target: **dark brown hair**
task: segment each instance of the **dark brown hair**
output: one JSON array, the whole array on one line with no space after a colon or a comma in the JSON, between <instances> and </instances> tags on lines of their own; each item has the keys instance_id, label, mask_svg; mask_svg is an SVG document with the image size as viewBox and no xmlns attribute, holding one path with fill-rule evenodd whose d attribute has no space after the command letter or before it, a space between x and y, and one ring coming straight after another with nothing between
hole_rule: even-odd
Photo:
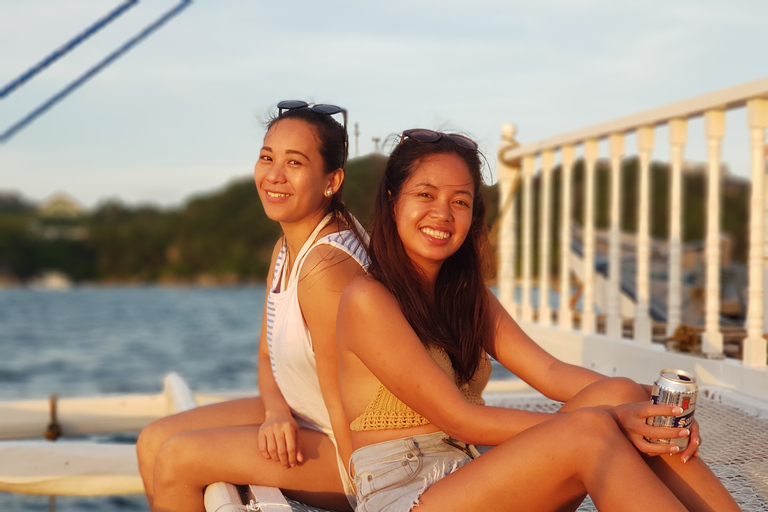
<instances>
[{"instance_id":1,"label":"dark brown hair","mask_svg":"<svg viewBox=\"0 0 768 512\"><path fill-rule=\"evenodd\" d=\"M480 363L483 345L492 332L487 293L484 278L492 262L492 258L485 220L485 209L481 192L483 182L480 152L462 147L445 136L433 143L422 143L406 137L391 153L377 196L369 252L371 262L369 273L389 289L398 301L405 317L425 346L434 345L445 349L461 383L471 380ZM469 232L461 247L442 264L433 290L429 290L425 275L408 257L398 233L394 215L394 206L401 193L402 186L424 159L437 154L455 154L466 163L474 183L474 194L472 220Z\"/></svg>"},{"instance_id":2,"label":"dark brown hair","mask_svg":"<svg viewBox=\"0 0 768 512\"><path fill-rule=\"evenodd\" d=\"M297 108L287 110L273 117L266 124L267 130L283 119L297 119L306 122L314 131L317 141L319 151L323 160L325 173L330 173L335 170L343 167L347 159L348 148L346 131L343 126L330 115L320 113L308 108ZM366 236L358 227L342 198L344 181L339 188L330 199L327 213L335 212L339 214L348 227L355 235L361 243L365 244Z\"/></svg>"}]
</instances>

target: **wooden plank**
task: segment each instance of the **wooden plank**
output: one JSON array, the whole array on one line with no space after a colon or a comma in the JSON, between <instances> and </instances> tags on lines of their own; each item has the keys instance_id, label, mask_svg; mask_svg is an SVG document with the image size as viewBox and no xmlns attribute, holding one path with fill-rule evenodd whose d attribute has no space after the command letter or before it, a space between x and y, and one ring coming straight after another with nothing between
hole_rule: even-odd
<instances>
[{"instance_id":1,"label":"wooden plank","mask_svg":"<svg viewBox=\"0 0 768 512\"><path fill-rule=\"evenodd\" d=\"M248 485L248 499L253 501L259 508L262 512L284 512L292 510L286 499L278 488L264 486Z\"/></svg>"},{"instance_id":2,"label":"wooden plank","mask_svg":"<svg viewBox=\"0 0 768 512\"><path fill-rule=\"evenodd\" d=\"M57 402L57 418L64 435L71 436L107 433L119 431L139 431L152 421L165 415L167 406L163 395L130 395L83 398L60 398ZM43 433L50 421L50 408L48 400L31 400L29 401L15 401L0 403L0 418L2 418L2 429L0 429L0 439L43 438Z\"/></svg>"},{"instance_id":3,"label":"wooden plank","mask_svg":"<svg viewBox=\"0 0 768 512\"><path fill-rule=\"evenodd\" d=\"M143 493L143 486L139 473L134 444L115 444L67 441L50 442L46 441L7 441L0 444L0 492L9 492L27 494L58 495L101 495Z\"/></svg>"},{"instance_id":4,"label":"wooden plank","mask_svg":"<svg viewBox=\"0 0 768 512\"><path fill-rule=\"evenodd\" d=\"M706 111L717 108L730 109L744 107L748 100L755 98L768 98L768 76L751 82L708 93L642 112L524 145L505 151L502 156L508 162L526 155L536 154L548 149L556 149L568 144L579 144L589 139L602 139L612 134L634 132L638 127L663 125L673 119L688 119L703 115Z\"/></svg>"}]
</instances>

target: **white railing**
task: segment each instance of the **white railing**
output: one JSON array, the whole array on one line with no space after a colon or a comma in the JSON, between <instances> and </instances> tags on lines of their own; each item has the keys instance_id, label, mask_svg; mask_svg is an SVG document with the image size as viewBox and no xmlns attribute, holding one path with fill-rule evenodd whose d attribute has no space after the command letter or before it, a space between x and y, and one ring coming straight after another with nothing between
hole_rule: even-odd
<instances>
[{"instance_id":1,"label":"white railing","mask_svg":"<svg viewBox=\"0 0 768 512\"><path fill-rule=\"evenodd\" d=\"M749 222L748 303L745 337L742 341L740 368L754 374L760 383L768 384L766 361L764 278L768 243L764 220L768 213L764 175L766 171L766 129L768 125L768 78L755 81L529 144L518 145L514 126L503 127L496 172L500 189L500 228L498 244L498 287L501 300L526 329L532 329L545 338L565 337L583 343L591 338L642 347L661 356L665 351L653 342L653 322L650 315L651 285L650 177L656 131L663 129L669 133L670 188L668 256L667 315L666 335L670 336L681 323L682 176L689 121L703 117L704 134L694 142L706 143L707 203L707 224L704 255L705 277L705 307L701 349L705 356L689 363L693 367L704 361L722 360L723 340L720 323L721 302L720 237L722 145L726 113L746 108L749 137L748 148L752 182ZM626 156L636 156L639 163L639 197L637 230L634 234L636 263L634 317L628 320L621 315L620 299L621 239L627 236L620 231L621 163ZM596 312L596 277L595 172L600 158L610 161L608 275L603 308ZM569 304L572 271L577 264L572 253L572 171L580 148L584 166L582 249L583 266L579 270L582 285L581 310L573 312ZM560 228L557 290L550 289L553 276L548 272L554 226ZM534 177L540 173L538 200L538 242L534 241ZM560 197L553 197L551 175L558 166L561 172ZM552 290L559 296L559 307L550 309L547 298ZM636 139L636 153L624 148L627 134ZM756 384L752 377L732 384L735 389ZM553 202L561 205L559 220L552 217ZM722 375L733 371L720 369L713 379L722 385ZM533 275L534 253L539 261L538 277ZM632 338L624 339L624 325L631 326ZM752 394L768 400L768 391L762 390ZM533 289L538 288L538 306L534 306ZM600 146L604 141L608 152L601 157ZM515 201L522 201L518 220ZM515 300L516 286L521 292L520 301ZM598 331L598 314L604 321Z\"/></svg>"}]
</instances>

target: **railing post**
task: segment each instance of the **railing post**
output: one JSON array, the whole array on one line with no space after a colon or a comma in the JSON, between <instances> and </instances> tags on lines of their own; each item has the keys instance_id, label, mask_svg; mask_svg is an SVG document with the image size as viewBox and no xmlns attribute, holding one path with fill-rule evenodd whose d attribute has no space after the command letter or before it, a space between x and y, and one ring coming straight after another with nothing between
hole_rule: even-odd
<instances>
[{"instance_id":1,"label":"railing post","mask_svg":"<svg viewBox=\"0 0 768 512\"><path fill-rule=\"evenodd\" d=\"M683 119L675 119L668 122L671 151L671 160L670 221L668 266L668 287L666 335L670 337L681 323L682 291L681 278L681 260L682 238L681 234L682 214L681 204L682 200L682 175L683 153L687 135L687 121Z\"/></svg>"},{"instance_id":2,"label":"railing post","mask_svg":"<svg viewBox=\"0 0 768 512\"><path fill-rule=\"evenodd\" d=\"M764 213L765 205L765 138L768 125L768 99L754 99L747 103L748 124L751 134L751 148L752 186L750 208L750 230L748 294L747 337L744 341L743 354L743 364L750 366L766 366L768 354L764 334L764 275L765 254L764 249L765 231Z\"/></svg>"},{"instance_id":3,"label":"railing post","mask_svg":"<svg viewBox=\"0 0 768 512\"><path fill-rule=\"evenodd\" d=\"M636 342L645 346L652 342L652 327L649 314L650 294L650 260L651 256L650 247L650 170L651 154L654 143L654 129L648 125L637 129L640 171L640 196L636 248L636 297L634 327L634 337Z\"/></svg>"},{"instance_id":4,"label":"railing post","mask_svg":"<svg viewBox=\"0 0 768 512\"><path fill-rule=\"evenodd\" d=\"M533 218L532 211L533 192L532 188L535 160L533 155L527 155L523 157L523 217L522 221L523 225L522 255L523 263L522 302L522 320L526 322L531 322L533 318L533 311L531 297L532 255L534 248L532 241Z\"/></svg>"},{"instance_id":5,"label":"railing post","mask_svg":"<svg viewBox=\"0 0 768 512\"><path fill-rule=\"evenodd\" d=\"M502 128L502 141L499 148L497 160L497 178L499 190L499 208L498 259L498 273L497 280L499 291L499 299L502 304L512 315L516 315L514 294L516 277L516 221L514 197L520 177L520 169L519 162L506 162L503 157L504 152L519 146L514 138L516 130L515 126L511 124L505 124Z\"/></svg>"},{"instance_id":6,"label":"railing post","mask_svg":"<svg viewBox=\"0 0 768 512\"><path fill-rule=\"evenodd\" d=\"M575 151L573 145L568 145L561 148L561 203L562 207L560 229L560 285L558 318L559 328L566 330L571 330L573 326L572 312L570 306L570 265L572 234L572 188L571 177Z\"/></svg>"},{"instance_id":7,"label":"railing post","mask_svg":"<svg viewBox=\"0 0 768 512\"><path fill-rule=\"evenodd\" d=\"M622 177L621 163L624 153L624 135L620 133L615 133L609 137L611 165L611 193L610 204L611 216L609 258L609 285L607 301L607 315L606 332L607 336L615 340L620 340L623 336L622 316L620 302L621 280L622 275L621 260L621 217L620 200Z\"/></svg>"},{"instance_id":8,"label":"railing post","mask_svg":"<svg viewBox=\"0 0 768 512\"><path fill-rule=\"evenodd\" d=\"M720 200L721 170L720 154L721 142L725 129L725 110L716 109L705 112L705 125L708 153L707 225L705 248L706 282L705 295L705 330L702 337L703 344L702 351L707 354L721 354L723 350L723 339L719 324L720 310L720 266L721 262L720 247Z\"/></svg>"},{"instance_id":9,"label":"railing post","mask_svg":"<svg viewBox=\"0 0 768 512\"><path fill-rule=\"evenodd\" d=\"M539 324L550 327L552 319L551 308L549 302L550 288L549 277L550 255L550 236L551 230L550 226L551 192L551 175L554 162L554 155L552 150L545 150L542 154L541 162L542 166L542 176L540 202L540 236L539 293Z\"/></svg>"},{"instance_id":10,"label":"railing post","mask_svg":"<svg viewBox=\"0 0 768 512\"><path fill-rule=\"evenodd\" d=\"M581 331L586 334L595 333L595 221L594 217L595 205L595 170L598 151L597 140L591 139L584 142L585 174L585 194L584 207L583 254L583 265L584 286Z\"/></svg>"}]
</instances>

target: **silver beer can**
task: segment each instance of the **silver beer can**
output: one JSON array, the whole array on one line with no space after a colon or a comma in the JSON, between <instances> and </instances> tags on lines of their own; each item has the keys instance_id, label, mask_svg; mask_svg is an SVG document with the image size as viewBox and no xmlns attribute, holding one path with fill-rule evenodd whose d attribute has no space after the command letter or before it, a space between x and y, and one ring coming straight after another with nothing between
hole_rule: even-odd
<instances>
[{"instance_id":1,"label":"silver beer can","mask_svg":"<svg viewBox=\"0 0 768 512\"><path fill-rule=\"evenodd\" d=\"M675 416L656 416L647 418L647 424L654 426L681 428L690 428L693 421L698 392L698 388L695 377L690 373L682 370L672 369L663 369L653 385L651 400L653 404L676 405L683 409L682 414ZM648 442L664 444L676 444L681 451L687 447L690 437L683 438L653 439L646 438Z\"/></svg>"}]
</instances>

